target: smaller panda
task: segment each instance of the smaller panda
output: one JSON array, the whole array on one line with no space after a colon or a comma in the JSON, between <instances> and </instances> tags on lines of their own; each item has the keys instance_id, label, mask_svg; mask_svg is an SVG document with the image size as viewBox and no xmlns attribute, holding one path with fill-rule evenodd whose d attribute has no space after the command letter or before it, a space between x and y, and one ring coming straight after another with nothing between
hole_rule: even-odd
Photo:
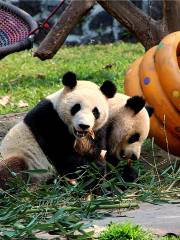
<instances>
[{"instance_id":1,"label":"smaller panda","mask_svg":"<svg viewBox=\"0 0 180 240\"><path fill-rule=\"evenodd\" d=\"M111 99L109 99L109 107L110 109L109 118L104 128L106 127L106 148L109 153L115 155L118 159L123 158L128 159L135 160L139 159L142 145L144 141L148 136L149 131L150 127L150 120L149 116L151 115L150 111L145 108L145 101L142 97L138 96L129 97L129 96L122 94L118 93Z\"/></svg>"},{"instance_id":2,"label":"smaller panda","mask_svg":"<svg viewBox=\"0 0 180 240\"><path fill-rule=\"evenodd\" d=\"M74 148L75 139L80 139L86 136L91 131L96 131L104 125L108 119L109 109L107 99L113 97L116 91L115 85L110 81L105 81L101 87L90 81L77 81L75 73L69 72L63 76L62 82L65 87L47 97L39 103L31 110L27 114L23 120L12 128L7 134L3 140L0 149L3 160L0 164L0 187L4 187L10 175L8 168L12 171L18 173L24 170L47 169L48 171L43 174L33 174L34 180L37 181L45 180L51 177L55 174L55 170L62 175L73 172L77 169L77 164L81 165L82 162L78 163L70 160L69 155L75 155L77 154Z\"/></svg>"},{"instance_id":3,"label":"smaller panda","mask_svg":"<svg viewBox=\"0 0 180 240\"><path fill-rule=\"evenodd\" d=\"M150 127L150 117L154 110L150 107L145 107L145 102L143 98L139 96L130 97L124 94L117 93L112 99L109 99L109 105L110 111L108 120L106 124L98 131L97 135L101 142L101 148L107 150L106 157L106 161L111 163L115 168L122 159L127 160L127 164L124 169L122 176L125 181L132 182L139 176L135 170L128 162L129 161L138 160L140 156L142 144L148 136L149 131Z\"/></svg>"}]
</instances>

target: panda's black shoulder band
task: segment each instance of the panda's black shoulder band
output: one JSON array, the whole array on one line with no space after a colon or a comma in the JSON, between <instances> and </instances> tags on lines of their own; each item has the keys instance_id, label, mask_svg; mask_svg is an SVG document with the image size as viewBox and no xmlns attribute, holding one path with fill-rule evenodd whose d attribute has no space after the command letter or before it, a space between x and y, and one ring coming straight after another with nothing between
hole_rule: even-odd
<instances>
[{"instance_id":1,"label":"panda's black shoulder band","mask_svg":"<svg viewBox=\"0 0 180 240\"><path fill-rule=\"evenodd\" d=\"M62 171L64 168L64 160L67 155L71 154L74 150L73 145L74 145L75 137L71 134L69 132L68 126L62 121L57 112L54 108L52 103L49 99L44 99L39 103L31 110L27 114L24 119L24 122L28 127L34 136L37 142L44 153L48 159L56 168L58 172Z\"/></svg>"},{"instance_id":2,"label":"panda's black shoulder band","mask_svg":"<svg viewBox=\"0 0 180 240\"><path fill-rule=\"evenodd\" d=\"M110 98L114 97L115 94L117 90L116 86L112 81L108 80L106 80L102 85L100 88L101 92L108 98Z\"/></svg>"},{"instance_id":3,"label":"panda's black shoulder band","mask_svg":"<svg viewBox=\"0 0 180 240\"><path fill-rule=\"evenodd\" d=\"M65 73L62 79L62 81L63 85L70 88L71 89L73 89L77 84L76 74L72 72L68 72L66 73Z\"/></svg>"}]
</instances>

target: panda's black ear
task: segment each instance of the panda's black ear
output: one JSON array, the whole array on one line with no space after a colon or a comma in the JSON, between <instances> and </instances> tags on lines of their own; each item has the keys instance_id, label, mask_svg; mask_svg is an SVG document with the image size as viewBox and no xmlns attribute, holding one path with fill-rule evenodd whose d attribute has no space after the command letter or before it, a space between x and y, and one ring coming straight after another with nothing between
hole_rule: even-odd
<instances>
[{"instance_id":1,"label":"panda's black ear","mask_svg":"<svg viewBox=\"0 0 180 240\"><path fill-rule=\"evenodd\" d=\"M110 98L114 97L115 93L116 93L117 89L115 85L112 81L108 80L106 80L102 85L100 88L101 92L108 98Z\"/></svg>"},{"instance_id":2,"label":"panda's black ear","mask_svg":"<svg viewBox=\"0 0 180 240\"><path fill-rule=\"evenodd\" d=\"M150 118L154 112L154 108L148 105L145 106L145 107L149 115Z\"/></svg>"},{"instance_id":3,"label":"panda's black ear","mask_svg":"<svg viewBox=\"0 0 180 240\"><path fill-rule=\"evenodd\" d=\"M126 103L125 107L127 107L134 111L135 115L136 114L141 110L142 110L142 109L145 105L145 101L142 97L138 96L134 96L130 98L129 98Z\"/></svg>"},{"instance_id":4,"label":"panda's black ear","mask_svg":"<svg viewBox=\"0 0 180 240\"><path fill-rule=\"evenodd\" d=\"M66 73L65 73L62 79L62 81L63 85L70 88L71 89L73 89L77 84L76 74L72 72L68 72Z\"/></svg>"}]
</instances>

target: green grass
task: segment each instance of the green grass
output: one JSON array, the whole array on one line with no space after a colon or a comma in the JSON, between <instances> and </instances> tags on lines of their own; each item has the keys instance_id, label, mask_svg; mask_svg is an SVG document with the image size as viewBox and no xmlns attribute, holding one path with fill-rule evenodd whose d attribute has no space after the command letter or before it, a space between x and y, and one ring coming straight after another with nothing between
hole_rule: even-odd
<instances>
[{"instance_id":1,"label":"green grass","mask_svg":"<svg viewBox=\"0 0 180 240\"><path fill-rule=\"evenodd\" d=\"M148 176L142 175L139 183L130 184L129 189L123 193L120 188L123 184L120 172L118 170L111 179L104 179L96 168L92 166L88 168L84 166L85 174L79 170L78 177L76 185L71 185L63 178L55 179L52 184L42 183L39 187L33 188L27 181L25 182L16 175L10 182L10 189L4 191L0 188L0 227L3 240L18 239L42 239L35 236L35 233L43 231L47 233L52 232L59 235L68 237L69 240L80 240L94 239L92 231L87 234L86 230L90 225L92 218L96 219L108 216L113 209L118 210L125 208L136 208L138 204L137 200L141 200L149 202L166 202L171 201L174 197L179 203L179 192L178 188L166 192L163 190L169 186L166 183L168 174L162 182L163 187L160 187L153 172L147 172ZM119 227L112 227L110 237L108 232L103 239L102 235L100 240L126 240L125 233L129 240L156 240L149 234L145 234L140 227L135 227L128 226L120 230ZM90 185L94 179L97 184L93 189L101 189L101 195L91 194L91 199L87 198L89 192L87 189L89 183ZM41 174L40 170L29 171L31 176L35 172ZM89 179L87 182L82 181L84 176ZM172 238L163 240L177 240ZM87 225L81 221L86 220ZM121 234L124 238L120 238ZM112 234L115 236L113 239Z\"/></svg>"},{"instance_id":2,"label":"green grass","mask_svg":"<svg viewBox=\"0 0 180 240\"><path fill-rule=\"evenodd\" d=\"M110 224L100 235L98 239L99 240L157 240L157 237L158 236L155 236L150 232L146 230L142 229L142 227L141 226L129 223L125 223L123 224ZM158 239L163 240L179 240L180 238L180 237L176 237L172 236L174 237L166 237L158 238Z\"/></svg>"},{"instance_id":3,"label":"green grass","mask_svg":"<svg viewBox=\"0 0 180 240\"><path fill-rule=\"evenodd\" d=\"M148 233L148 232L143 230L140 226L136 225L133 225L129 223L125 223L127 224L111 224L105 231L100 234L99 240L132 240L153 240L152 234Z\"/></svg>"},{"instance_id":4,"label":"green grass","mask_svg":"<svg viewBox=\"0 0 180 240\"><path fill-rule=\"evenodd\" d=\"M6 240L15 239L13 240L22 239L42 239L35 236L36 233L43 231L47 233L49 232L68 237L69 240L75 240L73 239L83 240L92 239L93 231L87 233L85 230L90 226L90 220L92 218L96 219L104 216L108 210L103 212L99 209L110 209L114 208L119 209L125 205L130 209L133 203L137 206L134 201L122 200L121 195L110 198L104 195L96 197L92 196L91 200L87 200L86 196L87 192L86 188L79 171L79 177L76 185L71 185L64 179L57 179L51 184L42 183L38 188L32 189L32 187L17 176L10 180L10 189L6 191L0 190L0 233L4 236L0 239ZM85 218L89 223L82 223ZM92 169L91 176L95 176ZM40 175L42 173L38 171Z\"/></svg>"},{"instance_id":5,"label":"green grass","mask_svg":"<svg viewBox=\"0 0 180 240\"><path fill-rule=\"evenodd\" d=\"M123 90L123 81L125 73L132 62L144 52L143 47L139 44L135 44L115 43L117 44L101 45L93 45L73 47L63 47L54 58L43 62L37 58L32 57L32 52L23 51L25 52L12 54L0 61L0 96L6 95L10 96L10 103L4 107L0 105L0 114L3 114L11 112L16 112L28 110L28 108L18 108L18 101L23 100L29 104L29 109L36 104L40 99L57 90L61 87L60 83L60 79L66 71L74 71L77 75L79 79L90 80L100 84L105 80L110 79L117 83L118 89L121 93ZM113 66L109 68L105 66L109 64Z\"/></svg>"}]
</instances>

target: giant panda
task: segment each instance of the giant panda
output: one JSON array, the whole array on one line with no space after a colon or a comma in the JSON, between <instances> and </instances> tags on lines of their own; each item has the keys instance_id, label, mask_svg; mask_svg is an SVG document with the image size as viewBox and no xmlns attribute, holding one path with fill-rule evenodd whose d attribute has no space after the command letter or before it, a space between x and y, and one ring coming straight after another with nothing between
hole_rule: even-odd
<instances>
[{"instance_id":1,"label":"giant panda","mask_svg":"<svg viewBox=\"0 0 180 240\"><path fill-rule=\"evenodd\" d=\"M17 173L27 170L44 169L48 170L47 172L42 174L36 173L33 174L33 181L39 181L47 179L51 177L55 174L55 171L63 175L76 170L78 163L70 160L72 159L67 156L72 155L76 155L76 151L74 149L75 140L84 137L92 131L96 131L104 125L108 118L109 109L107 99L113 97L116 91L115 85L110 81L105 81L100 88L95 83L88 81L77 81L75 73L68 72L62 77L63 88L47 97L41 101L31 110L27 114L21 122L20 122L11 129L4 138L0 147L0 151L3 159L0 164L0 186L5 188L5 184L10 175L10 171ZM82 165L81 161L78 165Z\"/></svg>"},{"instance_id":2,"label":"giant panda","mask_svg":"<svg viewBox=\"0 0 180 240\"><path fill-rule=\"evenodd\" d=\"M139 159L141 152L142 145L148 136L149 131L150 127L150 117L153 112L153 108L145 105L145 101L141 96L136 96L130 97L124 94L116 93L114 97L108 100L109 102L109 110L110 108L109 117L107 123L98 131L97 135L101 142L101 148L107 150L106 157L106 161L115 167L123 160L127 163L123 170L122 176L125 181L129 182L133 182L137 178L138 174L136 170L128 163Z\"/></svg>"},{"instance_id":3,"label":"giant panda","mask_svg":"<svg viewBox=\"0 0 180 240\"><path fill-rule=\"evenodd\" d=\"M116 156L117 159L122 159L120 158L135 160L139 159L142 145L144 141L148 136L149 131L150 127L150 117L152 113L152 108L145 106L145 101L141 96L136 96L130 97L124 94L116 93L114 97L108 100L109 104L109 110L110 108L109 117L107 122L99 131L100 136L101 135L105 137L105 142L106 146L105 147L109 154ZM105 131L105 136L103 135Z\"/></svg>"}]
</instances>

